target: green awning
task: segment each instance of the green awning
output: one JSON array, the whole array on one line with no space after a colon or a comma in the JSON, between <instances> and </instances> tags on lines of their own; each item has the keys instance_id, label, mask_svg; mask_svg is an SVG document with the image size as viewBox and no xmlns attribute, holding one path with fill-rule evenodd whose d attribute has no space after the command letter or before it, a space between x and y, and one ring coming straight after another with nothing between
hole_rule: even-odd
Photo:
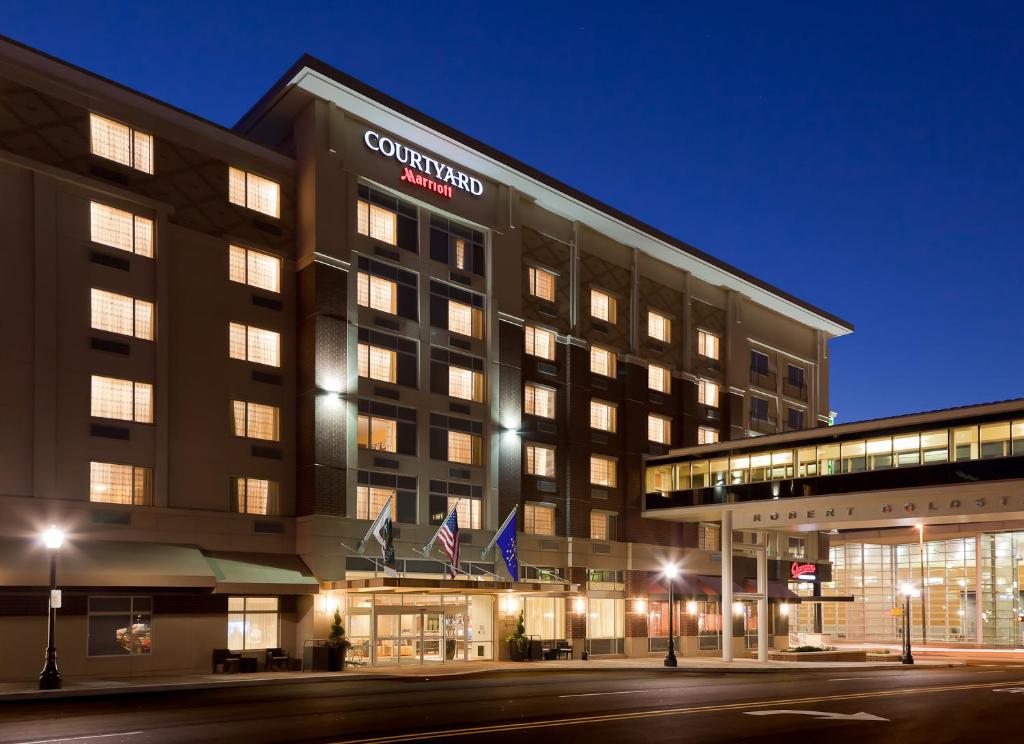
<instances>
[{"instance_id":1,"label":"green awning","mask_svg":"<svg viewBox=\"0 0 1024 744\"><path fill-rule=\"evenodd\" d=\"M265 554L204 551L204 555L215 578L214 593L249 594L315 594L319 592L319 583L299 557L291 554Z\"/></svg>"}]
</instances>

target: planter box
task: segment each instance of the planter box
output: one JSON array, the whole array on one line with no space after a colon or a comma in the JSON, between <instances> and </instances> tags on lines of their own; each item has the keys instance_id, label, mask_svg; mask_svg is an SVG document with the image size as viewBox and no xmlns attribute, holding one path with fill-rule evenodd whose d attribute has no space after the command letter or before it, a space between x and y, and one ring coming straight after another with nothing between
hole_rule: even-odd
<instances>
[{"instance_id":1,"label":"planter box","mask_svg":"<svg viewBox=\"0 0 1024 744\"><path fill-rule=\"evenodd\" d=\"M843 650L838 651L795 652L775 651L769 651L768 660L779 661L824 662L865 662L868 654L862 650Z\"/></svg>"},{"instance_id":2,"label":"planter box","mask_svg":"<svg viewBox=\"0 0 1024 744\"><path fill-rule=\"evenodd\" d=\"M900 654L893 653L885 654L872 653L868 652L867 655L867 661L874 662L901 662L902 658Z\"/></svg>"}]
</instances>

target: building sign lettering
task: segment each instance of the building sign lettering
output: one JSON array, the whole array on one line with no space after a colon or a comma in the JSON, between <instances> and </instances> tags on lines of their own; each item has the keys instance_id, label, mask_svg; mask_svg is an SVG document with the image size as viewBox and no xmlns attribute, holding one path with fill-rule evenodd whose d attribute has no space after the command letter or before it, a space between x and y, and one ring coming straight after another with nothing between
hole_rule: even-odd
<instances>
[{"instance_id":1,"label":"building sign lettering","mask_svg":"<svg viewBox=\"0 0 1024 744\"><path fill-rule=\"evenodd\" d=\"M455 188L474 196L480 196L483 192L483 185L481 181L449 165L421 153L373 130L367 130L364 134L364 142L368 148L386 157L394 159L404 166L400 177L401 181L415 185L451 199Z\"/></svg>"},{"instance_id":2,"label":"building sign lettering","mask_svg":"<svg viewBox=\"0 0 1024 744\"><path fill-rule=\"evenodd\" d=\"M790 570L791 578L799 580L814 580L816 577L816 565L812 563L806 563L802 564L794 561L791 565Z\"/></svg>"}]
</instances>

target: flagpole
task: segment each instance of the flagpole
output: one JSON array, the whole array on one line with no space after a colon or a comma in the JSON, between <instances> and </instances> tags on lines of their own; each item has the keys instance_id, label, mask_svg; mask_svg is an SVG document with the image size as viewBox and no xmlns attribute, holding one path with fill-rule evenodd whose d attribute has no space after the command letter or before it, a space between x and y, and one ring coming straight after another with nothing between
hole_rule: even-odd
<instances>
[{"instance_id":1,"label":"flagpole","mask_svg":"<svg viewBox=\"0 0 1024 744\"><path fill-rule=\"evenodd\" d=\"M487 552L493 548L498 538L514 516L515 516L518 507L514 507L500 526L495 532L487 546L480 550L480 556L482 560L485 557Z\"/></svg>"},{"instance_id":2,"label":"flagpole","mask_svg":"<svg viewBox=\"0 0 1024 744\"><path fill-rule=\"evenodd\" d=\"M355 548L355 553L362 555L365 551L365 547L373 531L381 517L386 511L389 513L391 502L393 497L389 496L384 506L371 523L371 524L363 538L358 542Z\"/></svg>"},{"instance_id":3,"label":"flagpole","mask_svg":"<svg viewBox=\"0 0 1024 744\"><path fill-rule=\"evenodd\" d=\"M430 540L426 543L420 551L422 555L427 556L431 550L441 529L447 520L457 508L462 499L460 497L456 502L452 509L447 513Z\"/></svg>"}]
</instances>

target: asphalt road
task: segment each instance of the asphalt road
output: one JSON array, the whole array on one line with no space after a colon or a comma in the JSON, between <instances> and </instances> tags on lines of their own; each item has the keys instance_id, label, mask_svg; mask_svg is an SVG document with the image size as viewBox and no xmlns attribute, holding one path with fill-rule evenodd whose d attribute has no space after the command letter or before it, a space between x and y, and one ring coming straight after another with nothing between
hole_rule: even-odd
<instances>
[{"instance_id":1,"label":"asphalt road","mask_svg":"<svg viewBox=\"0 0 1024 744\"><path fill-rule=\"evenodd\" d=\"M387 741L532 742L555 740L562 742L741 742L745 741L918 742L1018 741L1024 700L1024 665L994 661L960 668L929 669L895 667L891 670L754 674L547 671L495 673L453 677L332 682L30 702L0 703L0 742L127 744L202 742L383 742Z\"/></svg>"}]
</instances>

